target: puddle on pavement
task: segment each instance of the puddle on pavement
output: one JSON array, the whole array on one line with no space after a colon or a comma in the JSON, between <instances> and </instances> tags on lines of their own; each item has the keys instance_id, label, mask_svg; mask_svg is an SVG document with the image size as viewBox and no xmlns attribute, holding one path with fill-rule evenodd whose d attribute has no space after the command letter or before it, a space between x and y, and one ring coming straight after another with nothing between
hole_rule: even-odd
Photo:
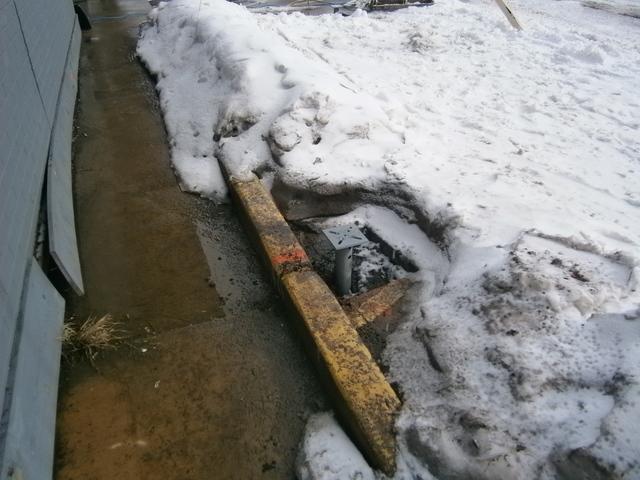
<instances>
[{"instance_id":1,"label":"puddle on pavement","mask_svg":"<svg viewBox=\"0 0 640 480\"><path fill-rule=\"evenodd\" d=\"M216 290L223 303L223 309L227 315L245 314L254 311L265 313L271 310L274 306L279 304L279 300L270 284L266 281L257 258L252 247L244 242L238 242L238 237L244 237L245 233L230 206L218 206L212 214L196 221L198 237L209 267L210 275L207 280L210 286Z\"/></svg>"},{"instance_id":2,"label":"puddle on pavement","mask_svg":"<svg viewBox=\"0 0 640 480\"><path fill-rule=\"evenodd\" d=\"M180 191L171 168L165 132L151 80L133 56L139 18L125 15L145 4L142 0L90 0L83 3L90 15L126 16L98 23L83 37L74 164L74 184L77 228L87 294L79 299L68 294L67 315L81 321L89 316L109 313L124 321L129 338L116 350L103 353L91 367L87 361L62 364L56 439L56 479L172 479L293 478L295 455L309 414L328 407L313 371L230 206L219 206Z\"/></svg>"}]
</instances>

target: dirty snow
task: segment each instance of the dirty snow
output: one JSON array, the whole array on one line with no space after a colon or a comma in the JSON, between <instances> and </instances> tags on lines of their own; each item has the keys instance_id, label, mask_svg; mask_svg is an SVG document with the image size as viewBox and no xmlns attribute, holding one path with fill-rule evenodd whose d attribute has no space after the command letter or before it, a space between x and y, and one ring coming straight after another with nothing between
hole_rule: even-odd
<instances>
[{"instance_id":1,"label":"dirty snow","mask_svg":"<svg viewBox=\"0 0 640 480\"><path fill-rule=\"evenodd\" d=\"M360 190L370 205L352 213L381 235L392 246L415 257L424 294L415 300L415 314L390 337L385 356L391 378L397 382L406 399L398 423L400 478L424 477L489 479L582 478L589 472L602 478L640 478L640 291L640 22L627 12L633 2L510 1L524 31L514 32L493 2L481 0L440 0L433 7L375 14L304 16L300 13L259 15L222 0L174 0L153 10L137 51L158 79L158 89L172 147L172 158L184 188L221 200L226 193L217 160L237 177L252 171L276 176L283 182L327 195ZM319 442L330 451L337 426L312 419L302 454L307 456L302 478L323 478L314 466L328 465Z\"/></svg>"}]
</instances>

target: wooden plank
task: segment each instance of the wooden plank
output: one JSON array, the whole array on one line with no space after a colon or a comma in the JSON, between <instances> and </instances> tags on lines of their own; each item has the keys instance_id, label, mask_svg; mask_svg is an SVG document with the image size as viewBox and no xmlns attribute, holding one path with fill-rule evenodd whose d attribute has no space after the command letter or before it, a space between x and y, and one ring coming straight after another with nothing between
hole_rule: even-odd
<instances>
[{"instance_id":1,"label":"wooden plank","mask_svg":"<svg viewBox=\"0 0 640 480\"><path fill-rule=\"evenodd\" d=\"M292 312L298 329L309 349L309 354L316 364L338 411L355 441L371 464L392 476L396 467L396 443L394 431L394 422L401 403L330 289L311 268L310 261L268 192L257 177L244 180L229 177L227 170L223 169L232 197L238 206L258 247L259 255L267 266L277 288Z\"/></svg>"}]
</instances>

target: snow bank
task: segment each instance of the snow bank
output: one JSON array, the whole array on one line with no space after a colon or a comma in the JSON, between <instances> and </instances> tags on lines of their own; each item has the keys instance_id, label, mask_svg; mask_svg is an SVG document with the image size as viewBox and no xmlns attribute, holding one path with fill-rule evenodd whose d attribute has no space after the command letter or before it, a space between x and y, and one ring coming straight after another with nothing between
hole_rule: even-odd
<instances>
[{"instance_id":1,"label":"snow bank","mask_svg":"<svg viewBox=\"0 0 640 480\"><path fill-rule=\"evenodd\" d=\"M385 114L375 101L363 101L341 76L324 64L311 61L304 55L288 47L285 40L273 33L262 31L251 13L243 7L218 1L196 3L188 0L161 5L150 14L151 25L144 31L137 50L152 72L158 75L157 85L172 147L172 159L185 188L215 198L222 198L226 192L214 154L236 175L270 166L274 161L292 177L307 183L321 178L316 190L326 193L340 191L345 185L362 184L372 188L385 177L384 159L378 158L386 144L394 144L397 135L376 119L383 119ZM286 23L290 18L282 13L278 18ZM374 135L376 142L368 141Z\"/></svg>"},{"instance_id":2,"label":"snow bank","mask_svg":"<svg viewBox=\"0 0 640 480\"><path fill-rule=\"evenodd\" d=\"M394 210L362 210L356 214L395 247L415 257L425 289L414 314L390 339L384 356L406 399L398 428L404 474L429 471L439 478L578 478L588 474L617 478L640 478L639 384L640 366L640 99L640 22L613 9L588 8L578 1L539 2L511 1L525 31L513 32L492 2L443 0L426 9L408 9L390 14L304 16L300 14L259 15L221 0L174 0L153 10L137 51L158 78L158 89L172 145L172 158L184 187L218 199L226 195L216 157L235 175L270 171L286 184L324 194L358 191L373 202ZM313 434L304 442L307 453L313 450ZM306 475L318 474L310 461Z\"/></svg>"}]
</instances>

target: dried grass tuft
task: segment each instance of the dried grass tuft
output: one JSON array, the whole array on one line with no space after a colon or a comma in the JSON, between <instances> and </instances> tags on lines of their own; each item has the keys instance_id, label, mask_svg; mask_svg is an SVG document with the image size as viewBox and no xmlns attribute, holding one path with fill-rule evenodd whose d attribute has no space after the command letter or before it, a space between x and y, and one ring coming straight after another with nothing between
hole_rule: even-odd
<instances>
[{"instance_id":1,"label":"dried grass tuft","mask_svg":"<svg viewBox=\"0 0 640 480\"><path fill-rule=\"evenodd\" d=\"M115 349L120 341L125 338L121 322L114 320L110 313L99 318L91 316L80 326L76 327L70 323L65 323L61 339L63 344L63 348L67 357L72 357L78 354L85 355L92 364L98 354L102 351Z\"/></svg>"}]
</instances>

